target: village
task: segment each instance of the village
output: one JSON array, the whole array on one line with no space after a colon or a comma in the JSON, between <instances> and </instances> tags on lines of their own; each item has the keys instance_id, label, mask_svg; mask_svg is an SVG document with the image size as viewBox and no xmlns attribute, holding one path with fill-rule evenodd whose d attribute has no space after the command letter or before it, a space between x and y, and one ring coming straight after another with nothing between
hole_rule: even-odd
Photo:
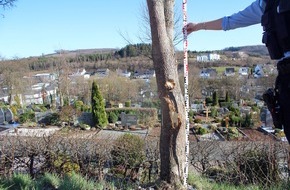
<instances>
[{"instance_id":1,"label":"village","mask_svg":"<svg viewBox=\"0 0 290 190\"><path fill-rule=\"evenodd\" d=\"M214 93L223 94L216 87L205 85L200 88L200 97L191 101L190 110L191 114L192 130L195 140L225 140L228 138L223 136L225 129L216 130L223 125L223 127L237 127L237 137L252 139L241 130L242 122L247 115L254 117L251 125L246 127L258 129L262 133L273 135L273 139L285 141L283 132L273 130L270 113L265 108L264 102L261 99L261 95L266 88L263 83L259 82L265 78L277 75L274 65L264 64L260 64L253 67L223 67L223 70L216 68L201 68L198 75L195 80L200 80L204 81L209 80L230 80L234 78L240 81L246 81L242 85L235 87L240 91L236 93L239 101L232 100L225 105L222 101L213 105L212 98ZM56 73L45 73L41 72L30 76L24 76L22 80L31 85L27 87L23 94L9 94L8 88L2 88L0 99L3 102L0 110L0 126L7 131L12 131L16 128L25 126L25 123L19 121L20 115L30 111L34 112L33 126L46 126L50 123L40 123L45 121L45 117L50 117L53 113L57 113L63 102L59 92L61 75ZM66 73L68 81L66 85L75 88L76 83L88 85L91 80L101 80L115 76L130 81L136 81L144 86L136 88L140 90L134 91L135 97L131 99L129 107L140 108L145 106L144 101L156 100L157 90L153 84L155 79L155 70L143 69L132 72L125 70L118 69L113 71L107 68L103 68L87 71L83 68L79 68ZM206 55L202 54L197 56L195 60L201 63L219 61L221 56L213 52ZM71 122L76 123L81 123L92 124L91 117L88 109ZM116 107L120 109L127 107L124 102L109 101L109 96L105 96L106 108ZM240 121L235 123L227 117L233 111L228 109L230 104L233 108L238 109L239 114L234 117L240 117ZM123 124L118 126L126 127L120 114L115 121L108 126L116 126L117 121ZM149 125L146 122L142 121L135 115L135 121L130 125ZM206 129L207 133L202 136L196 132L196 126ZM73 105L79 98L72 94L68 102ZM149 131L155 125L159 126L160 117L159 115L154 124L146 127ZM220 122L226 118L228 122ZM255 110L250 106L255 105ZM242 94L248 94L248 96L242 96ZM281 135L277 138L275 134ZM226 93L234 94L230 91ZM13 107L8 105L18 105ZM155 107L158 113L158 107ZM85 116L85 121L82 120Z\"/></svg>"},{"instance_id":2,"label":"village","mask_svg":"<svg viewBox=\"0 0 290 190\"><path fill-rule=\"evenodd\" d=\"M53 63L50 72L39 71L18 73L19 80L12 80L5 72L0 76L4 85L5 78L20 89L8 85L3 86L0 95L0 142L8 148L3 150L5 155L11 154L9 143L20 145L12 152L18 157L14 161L13 172L27 173L31 176L41 173L49 161L42 156L49 150L61 164L54 164L52 170L64 174L68 171L83 171L86 166L77 164L96 152L100 160L108 160L103 164L98 165L99 177L104 176L108 177L123 174L120 178L132 181L136 180L136 172L130 168L130 174L123 169L117 170L113 169L111 160L116 159L113 154L116 143L124 144L125 158L129 151L141 151L135 154L134 161L143 155L143 142L146 147L146 159L141 161L146 165L139 166L143 171L144 179L139 177L138 181L151 180L157 177L160 160L157 152L162 128L162 116L157 88L155 71L149 67L132 67L131 69L106 67L95 68L89 67L75 67L66 62L59 63L52 58ZM190 103L189 116L190 127L188 137L190 149L189 157L192 161L190 165L190 170L197 173L211 171L218 162L229 162L228 158L244 153L234 150L255 149L263 149L269 146L281 147L279 151L284 151L287 144L283 130L273 128L272 118L261 97L263 92L272 85L273 78L277 75L275 66L261 61L253 65L240 65L218 66L220 61L227 62L221 58L209 54L200 61L197 55L190 66L191 72L189 82ZM96 125L92 111L92 83L98 84L107 121L105 125ZM286 158L284 153L279 152L278 164L283 178L288 175L284 172ZM89 160L87 164L96 164L99 160ZM72 156L76 150L81 157ZM67 155L68 160L62 158L63 154ZM225 157L225 151L232 156ZM136 58L131 58L131 62L136 62ZM177 71L182 75L182 67ZM137 146L132 150L127 150L132 146ZM24 147L31 151L23 152ZM6 174L10 169L3 168ZM93 170L90 175L94 177Z\"/></svg>"}]
</instances>

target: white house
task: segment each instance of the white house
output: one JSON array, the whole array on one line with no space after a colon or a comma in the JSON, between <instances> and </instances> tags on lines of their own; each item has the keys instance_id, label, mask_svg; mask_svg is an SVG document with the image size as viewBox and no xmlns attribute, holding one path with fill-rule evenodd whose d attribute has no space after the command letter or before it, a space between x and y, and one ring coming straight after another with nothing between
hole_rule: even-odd
<instances>
[{"instance_id":1,"label":"white house","mask_svg":"<svg viewBox=\"0 0 290 190\"><path fill-rule=\"evenodd\" d=\"M249 74L249 68L247 67L243 67L239 68L239 73L238 71L239 75L246 76Z\"/></svg>"},{"instance_id":2,"label":"white house","mask_svg":"<svg viewBox=\"0 0 290 190\"><path fill-rule=\"evenodd\" d=\"M86 72L87 71L83 68L84 69L77 69L77 71L71 74L70 77L73 78L81 77L86 79L90 78L90 74Z\"/></svg>"},{"instance_id":3,"label":"white house","mask_svg":"<svg viewBox=\"0 0 290 190\"><path fill-rule=\"evenodd\" d=\"M35 104L41 104L45 103L42 101L47 100L48 102L50 101L49 96L51 95L55 96L56 94L56 86L48 83L39 83L34 85L29 89L27 91L24 95L24 102L26 105Z\"/></svg>"},{"instance_id":4,"label":"white house","mask_svg":"<svg viewBox=\"0 0 290 190\"><path fill-rule=\"evenodd\" d=\"M226 68L224 74L226 76L234 76L235 74L235 68L231 68L233 67L230 68Z\"/></svg>"},{"instance_id":5,"label":"white house","mask_svg":"<svg viewBox=\"0 0 290 190\"><path fill-rule=\"evenodd\" d=\"M109 69L103 69L99 68L101 69L97 69L94 74L96 76L102 78L103 77L107 77L109 74Z\"/></svg>"},{"instance_id":6,"label":"white house","mask_svg":"<svg viewBox=\"0 0 290 190\"><path fill-rule=\"evenodd\" d=\"M255 68L253 73L255 78L259 78L264 76L264 72L262 66L261 65L257 65Z\"/></svg>"},{"instance_id":7,"label":"white house","mask_svg":"<svg viewBox=\"0 0 290 190\"><path fill-rule=\"evenodd\" d=\"M40 80L41 81L54 81L56 79L56 75L52 73L38 73L40 74L35 74L33 77Z\"/></svg>"},{"instance_id":8,"label":"white house","mask_svg":"<svg viewBox=\"0 0 290 190\"><path fill-rule=\"evenodd\" d=\"M129 72L126 70L117 69L116 71L119 76L130 78L131 74L131 72Z\"/></svg>"},{"instance_id":9,"label":"white house","mask_svg":"<svg viewBox=\"0 0 290 190\"><path fill-rule=\"evenodd\" d=\"M215 53L211 53L203 55L198 55L196 59L198 59L196 60L200 62L204 62L213 61L220 60L220 55Z\"/></svg>"},{"instance_id":10,"label":"white house","mask_svg":"<svg viewBox=\"0 0 290 190\"><path fill-rule=\"evenodd\" d=\"M152 70L146 69L148 70L141 70L135 71L134 76L134 78L143 79L149 79L156 76L155 73L155 72L156 71Z\"/></svg>"}]
</instances>

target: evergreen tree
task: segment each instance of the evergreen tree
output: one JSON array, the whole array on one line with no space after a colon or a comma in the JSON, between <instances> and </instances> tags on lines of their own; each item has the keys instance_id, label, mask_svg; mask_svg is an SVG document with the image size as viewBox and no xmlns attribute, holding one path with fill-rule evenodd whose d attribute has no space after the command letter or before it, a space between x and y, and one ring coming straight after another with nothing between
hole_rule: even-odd
<instances>
[{"instance_id":1,"label":"evergreen tree","mask_svg":"<svg viewBox=\"0 0 290 190\"><path fill-rule=\"evenodd\" d=\"M226 95L225 102L230 102L230 99L228 91L227 90Z\"/></svg>"},{"instance_id":2,"label":"evergreen tree","mask_svg":"<svg viewBox=\"0 0 290 190\"><path fill-rule=\"evenodd\" d=\"M213 98L213 103L212 104L213 106L217 106L218 104L218 96L216 91L214 93L213 91L213 96L212 100Z\"/></svg>"},{"instance_id":3,"label":"evergreen tree","mask_svg":"<svg viewBox=\"0 0 290 190\"><path fill-rule=\"evenodd\" d=\"M108 121L105 110L105 103L103 98L101 94L98 86L95 80L92 85L92 111L95 124L102 127L106 126L108 123Z\"/></svg>"}]
</instances>

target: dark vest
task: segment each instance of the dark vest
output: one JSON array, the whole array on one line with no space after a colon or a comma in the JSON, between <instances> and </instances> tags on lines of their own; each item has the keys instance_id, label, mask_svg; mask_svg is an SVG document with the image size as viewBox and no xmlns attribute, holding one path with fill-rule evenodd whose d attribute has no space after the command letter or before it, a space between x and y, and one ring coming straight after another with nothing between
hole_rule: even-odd
<instances>
[{"instance_id":1,"label":"dark vest","mask_svg":"<svg viewBox=\"0 0 290 190\"><path fill-rule=\"evenodd\" d=\"M271 59L279 59L283 57L285 52L290 51L290 0L266 0L267 3L265 9L261 22L264 31L263 36L262 42L265 43L270 55Z\"/></svg>"}]
</instances>

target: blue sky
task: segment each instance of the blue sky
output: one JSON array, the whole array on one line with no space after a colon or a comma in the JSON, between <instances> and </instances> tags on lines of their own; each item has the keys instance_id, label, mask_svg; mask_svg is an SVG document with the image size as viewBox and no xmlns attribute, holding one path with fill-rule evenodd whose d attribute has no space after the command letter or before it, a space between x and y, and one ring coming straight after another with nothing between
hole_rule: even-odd
<instances>
[{"instance_id":1,"label":"blue sky","mask_svg":"<svg viewBox=\"0 0 290 190\"><path fill-rule=\"evenodd\" d=\"M121 37L120 32L124 34L132 43L140 43L138 36L140 35L142 24L141 18L142 6L146 4L146 0L127 0L123 1L113 0L88 0L84 1L52 0L48 1L42 0L18 0L15 8L0 11L4 18L0 17L0 56L7 58L37 56L52 53L56 50L61 49L71 50L93 48L123 48L128 43ZM253 45L261 44L261 37L262 31L261 26L258 25L233 31L199 31L189 36L189 50L214 50L232 46ZM231 14L249 5L254 0L188 0L188 21L199 22L215 19ZM182 0L176 0L176 4L181 6L176 11L182 14L181 9ZM182 50L182 43L176 47Z\"/></svg>"}]
</instances>

